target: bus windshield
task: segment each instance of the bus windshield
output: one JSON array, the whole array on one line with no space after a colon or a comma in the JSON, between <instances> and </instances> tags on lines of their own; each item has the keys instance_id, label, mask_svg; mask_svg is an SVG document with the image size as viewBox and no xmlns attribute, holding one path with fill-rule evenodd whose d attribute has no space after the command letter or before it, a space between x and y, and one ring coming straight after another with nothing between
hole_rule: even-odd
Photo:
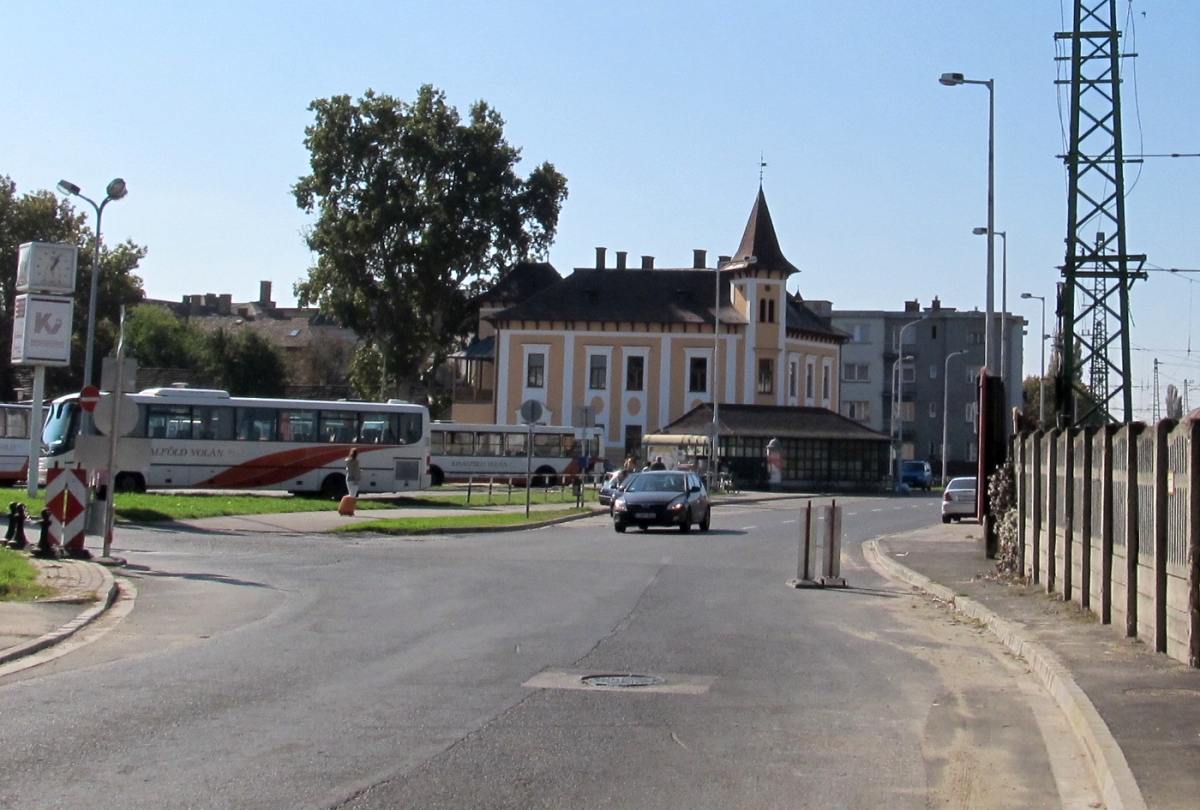
<instances>
[{"instance_id":1,"label":"bus windshield","mask_svg":"<svg viewBox=\"0 0 1200 810\"><path fill-rule=\"evenodd\" d=\"M78 430L80 409L75 401L63 401L52 404L48 409L48 416L42 432L42 441L47 456L56 456L72 451L75 445L75 436Z\"/></svg>"}]
</instances>

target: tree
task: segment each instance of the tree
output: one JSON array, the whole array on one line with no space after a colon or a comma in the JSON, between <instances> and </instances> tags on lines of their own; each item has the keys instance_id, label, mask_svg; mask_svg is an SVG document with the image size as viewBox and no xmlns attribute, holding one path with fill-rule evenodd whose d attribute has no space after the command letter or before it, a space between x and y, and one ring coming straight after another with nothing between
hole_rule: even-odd
<instances>
[{"instance_id":1,"label":"tree","mask_svg":"<svg viewBox=\"0 0 1200 810\"><path fill-rule=\"evenodd\" d=\"M519 261L543 257L554 237L561 205L567 195L566 180L550 163L543 163L522 179L515 171L521 152L505 140L501 116L482 101L474 102L465 123L440 91L426 84L412 103L369 91L355 103L346 94L312 102L315 121L305 131L312 172L298 181L293 191L300 209L318 215L305 240L318 259L295 291L301 307L314 304L358 333L367 345L381 344L389 376L412 381L442 361L471 324L469 300Z\"/></svg>"},{"instance_id":2,"label":"tree","mask_svg":"<svg viewBox=\"0 0 1200 810\"><path fill-rule=\"evenodd\" d=\"M135 307L127 317L126 326L126 355L136 359L140 366L160 368L191 368L201 362L205 346L205 338L201 329L162 306L150 304L143 304Z\"/></svg>"},{"instance_id":3,"label":"tree","mask_svg":"<svg viewBox=\"0 0 1200 810\"><path fill-rule=\"evenodd\" d=\"M79 251L74 314L72 328L72 354L70 367L47 369L47 393L52 395L78 389L81 384L86 342L88 304L95 234L87 229L85 216L77 213L66 199L60 200L51 192L43 191L18 196L16 186L6 175L0 178L0 355L5 359L0 365L0 398L10 402L15 396L16 371L7 361L11 351L12 309L16 294L15 279L19 246L25 242L38 241L78 245ZM143 301L142 282L134 273L146 250L128 241L110 250L102 246L97 308L96 353L97 362L115 346L120 307Z\"/></svg>"},{"instance_id":4,"label":"tree","mask_svg":"<svg viewBox=\"0 0 1200 810\"><path fill-rule=\"evenodd\" d=\"M233 396L277 397L283 394L287 374L285 364L279 349L257 333L247 329L240 330L230 335L221 328L208 335L205 342L204 370L220 388L227 390Z\"/></svg>"}]
</instances>

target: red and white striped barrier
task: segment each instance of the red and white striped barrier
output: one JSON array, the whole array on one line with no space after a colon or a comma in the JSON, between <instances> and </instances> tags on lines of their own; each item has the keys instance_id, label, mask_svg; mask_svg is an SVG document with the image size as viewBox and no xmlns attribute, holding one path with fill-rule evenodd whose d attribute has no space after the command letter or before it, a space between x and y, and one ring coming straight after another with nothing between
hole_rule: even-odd
<instances>
[{"instance_id":1,"label":"red and white striped barrier","mask_svg":"<svg viewBox=\"0 0 1200 810\"><path fill-rule=\"evenodd\" d=\"M47 471L46 502L52 519L51 527L56 539L73 556L84 550L85 524L85 517L88 494L85 470L53 468Z\"/></svg>"}]
</instances>

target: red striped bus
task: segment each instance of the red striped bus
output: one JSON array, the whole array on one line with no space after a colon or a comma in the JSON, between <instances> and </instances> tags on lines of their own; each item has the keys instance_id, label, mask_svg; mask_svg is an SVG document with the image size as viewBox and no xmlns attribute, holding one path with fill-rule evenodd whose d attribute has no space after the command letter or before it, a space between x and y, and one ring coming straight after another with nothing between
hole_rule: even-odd
<instances>
[{"instance_id":1,"label":"red striped bus","mask_svg":"<svg viewBox=\"0 0 1200 810\"><path fill-rule=\"evenodd\" d=\"M182 489L284 490L295 493L321 493L330 498L345 494L344 460L351 448L358 447L362 476L359 494L421 490L429 487L429 414L425 406L404 402L323 401L234 397L218 389L156 388L129 395L137 407L137 424L127 437L148 442L149 464L139 469L119 469L114 480L116 490ZM42 434L42 468L75 466L76 441L82 422L78 393L54 399Z\"/></svg>"}]
</instances>

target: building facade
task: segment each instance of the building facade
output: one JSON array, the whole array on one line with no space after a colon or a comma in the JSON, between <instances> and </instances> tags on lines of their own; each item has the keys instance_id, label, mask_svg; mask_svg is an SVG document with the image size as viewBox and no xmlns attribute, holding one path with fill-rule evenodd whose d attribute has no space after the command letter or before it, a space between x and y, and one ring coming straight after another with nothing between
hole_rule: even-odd
<instances>
[{"instance_id":1,"label":"building facade","mask_svg":"<svg viewBox=\"0 0 1200 810\"><path fill-rule=\"evenodd\" d=\"M691 268L655 268L653 257L642 257L640 268L628 268L625 253L617 253L615 267L608 267L605 248L598 248L595 267L582 268L499 311L493 298L483 301L479 337L456 358L466 398L455 394L453 420L519 424L522 403L538 401L547 424L603 428L605 457L615 462L639 451L643 437L707 403L837 408L840 346L846 338L827 319L785 288L789 277L798 271L782 254L761 187L737 252L708 268L705 251L695 250Z\"/></svg>"},{"instance_id":2,"label":"building facade","mask_svg":"<svg viewBox=\"0 0 1200 810\"><path fill-rule=\"evenodd\" d=\"M907 301L901 311L831 310L832 325L849 335L841 354L841 414L892 437L903 458L929 461L940 478L944 429L948 476L973 473L978 456L977 383L984 361L986 313L943 307L937 299L922 311L918 301ZM1006 410L1022 407L1022 350L1025 319L1011 313L1007 315L1007 345L1004 353ZM994 335L998 341L1001 331L997 322Z\"/></svg>"}]
</instances>

